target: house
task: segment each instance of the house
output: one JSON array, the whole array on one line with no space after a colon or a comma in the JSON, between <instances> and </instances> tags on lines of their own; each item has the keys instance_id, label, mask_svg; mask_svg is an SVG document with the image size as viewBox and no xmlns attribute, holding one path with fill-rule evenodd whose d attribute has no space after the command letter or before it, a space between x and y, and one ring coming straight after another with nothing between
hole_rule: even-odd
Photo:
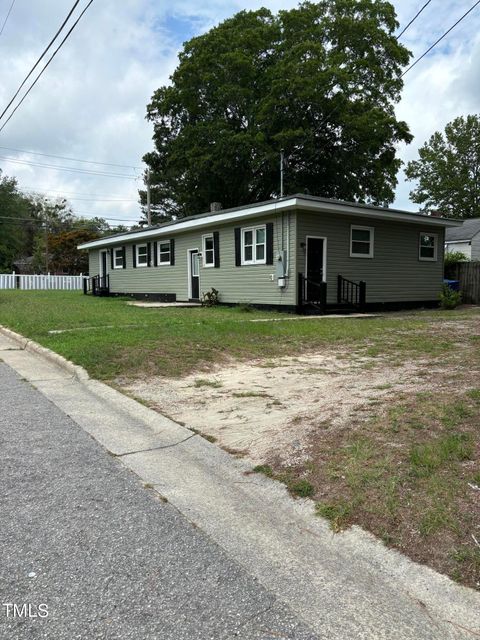
<instances>
[{"instance_id":1,"label":"house","mask_svg":"<svg viewBox=\"0 0 480 640\"><path fill-rule=\"evenodd\" d=\"M462 227L456 228L449 228L446 230L445 245L445 250L447 253L454 252L460 252L466 255L469 260L476 261L480 261L480 218L473 218L463 221Z\"/></svg>"},{"instance_id":2,"label":"house","mask_svg":"<svg viewBox=\"0 0 480 640\"><path fill-rule=\"evenodd\" d=\"M460 226L460 222L414 213L299 194L255 204L197 215L141 230L137 230L84 243L78 249L88 249L91 283L95 293L121 295L165 301L198 300L204 291L217 288L222 303L245 303L290 311L312 309L323 310L342 304L360 308L417 306L437 303L443 279L444 234L446 228Z\"/></svg>"}]
</instances>

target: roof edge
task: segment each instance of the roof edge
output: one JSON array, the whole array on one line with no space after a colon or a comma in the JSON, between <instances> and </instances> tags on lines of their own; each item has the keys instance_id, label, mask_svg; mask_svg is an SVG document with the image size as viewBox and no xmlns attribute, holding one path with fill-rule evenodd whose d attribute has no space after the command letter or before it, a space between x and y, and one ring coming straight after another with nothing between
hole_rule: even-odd
<instances>
[{"instance_id":1,"label":"roof edge","mask_svg":"<svg viewBox=\"0 0 480 640\"><path fill-rule=\"evenodd\" d=\"M203 214L192 216L176 221L136 231L110 236L78 245L77 249L91 249L111 246L126 241L142 240L151 238L232 221L246 219L264 214L268 214L295 209L319 211L364 217L401 221L428 226L451 227L461 226L463 222L446 218L432 217L424 214L380 207L365 204L334 200L301 194L295 195L251 205L224 210L219 212Z\"/></svg>"}]
</instances>

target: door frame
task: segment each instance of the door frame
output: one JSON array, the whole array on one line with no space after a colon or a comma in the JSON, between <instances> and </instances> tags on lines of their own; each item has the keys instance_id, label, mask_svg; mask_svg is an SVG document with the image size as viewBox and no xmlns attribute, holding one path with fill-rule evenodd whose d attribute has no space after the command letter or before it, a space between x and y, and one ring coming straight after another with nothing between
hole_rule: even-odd
<instances>
[{"instance_id":1,"label":"door frame","mask_svg":"<svg viewBox=\"0 0 480 640\"><path fill-rule=\"evenodd\" d=\"M100 250L99 255L100 260L99 261L99 274L102 278L109 274L109 269L108 267L109 263L109 259L108 250L106 249L104 250ZM106 256L105 261L105 271L104 273L103 264L103 255L105 255ZM113 248L109 250L113 252Z\"/></svg>"},{"instance_id":2,"label":"door frame","mask_svg":"<svg viewBox=\"0 0 480 640\"><path fill-rule=\"evenodd\" d=\"M192 300L192 279L191 258L191 254L196 252L198 255L201 251L197 248L189 248L187 251L187 262L188 284L188 300ZM199 297L200 299L200 261L198 267Z\"/></svg>"},{"instance_id":3,"label":"door frame","mask_svg":"<svg viewBox=\"0 0 480 640\"><path fill-rule=\"evenodd\" d=\"M305 256L305 277L308 278L308 243L309 239L319 239L323 240L323 253L322 276L322 281L327 283L327 237L307 235L306 237Z\"/></svg>"}]
</instances>

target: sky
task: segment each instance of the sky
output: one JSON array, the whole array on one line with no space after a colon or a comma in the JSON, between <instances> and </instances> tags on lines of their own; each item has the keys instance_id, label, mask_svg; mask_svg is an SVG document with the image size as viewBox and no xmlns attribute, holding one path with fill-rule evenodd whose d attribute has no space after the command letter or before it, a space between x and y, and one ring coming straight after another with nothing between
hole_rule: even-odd
<instances>
[{"instance_id":1,"label":"sky","mask_svg":"<svg viewBox=\"0 0 480 640\"><path fill-rule=\"evenodd\" d=\"M0 167L6 175L15 176L22 190L41 192L52 198L63 195L69 199L75 212L86 217L106 217L111 225L136 222L139 218L137 189L142 186L142 156L152 149L152 125L145 120L146 106L155 89L168 83L183 42L203 32L240 10L266 7L273 11L296 6L297 2L285 0L210 0L206 3L193 0L178 0L168 3L151 0L95 0L63 47L27 98L0 134ZM419 146L456 116L480 112L480 4L433 52L406 75L402 99L397 106L397 117L407 121L415 138L412 144L399 146L399 157L405 161L415 159ZM0 104L3 109L73 5L73 0L16 0L0 37ZM401 39L417 58L473 4L474 0L433 0ZM401 30L425 2L421 0L395 0ZM401 171L394 206L408 210L417 208L408 198L413 183L407 183ZM0 31L12 1L0 0ZM89 160L105 164L90 164L47 156ZM82 0L76 16L88 1ZM58 164L71 171L55 169ZM49 155L35 155L24 151L31 151Z\"/></svg>"}]
</instances>

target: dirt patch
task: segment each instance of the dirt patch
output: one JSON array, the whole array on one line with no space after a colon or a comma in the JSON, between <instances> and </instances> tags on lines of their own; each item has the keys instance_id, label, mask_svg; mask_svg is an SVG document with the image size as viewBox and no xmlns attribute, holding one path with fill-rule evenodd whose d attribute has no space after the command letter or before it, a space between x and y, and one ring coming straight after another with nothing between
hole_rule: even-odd
<instances>
[{"instance_id":1,"label":"dirt patch","mask_svg":"<svg viewBox=\"0 0 480 640\"><path fill-rule=\"evenodd\" d=\"M179 379L152 378L119 384L157 410L193 428L232 453L247 457L256 469L285 483L293 494L314 498L319 514L329 519L336 532L355 523L376 534L387 544L471 587L480 588L480 453L479 434L480 414L480 321L477 317L433 322L420 331L405 324L349 346L344 345L294 357L255 360L249 363L235 363Z\"/></svg>"},{"instance_id":2,"label":"dirt patch","mask_svg":"<svg viewBox=\"0 0 480 640\"><path fill-rule=\"evenodd\" d=\"M311 436L323 432L327 428L338 428L353 420L357 422L376 412L378 405L404 392L414 393L425 388L425 362L392 367L368 357L358 357L353 363L347 352L336 352L231 365L208 374L191 375L180 380L167 380L160 378L125 383L122 388L148 402L149 406L216 439L223 448L244 454L255 464L259 464L276 452L283 464L299 464L308 457L307 445Z\"/></svg>"}]
</instances>

